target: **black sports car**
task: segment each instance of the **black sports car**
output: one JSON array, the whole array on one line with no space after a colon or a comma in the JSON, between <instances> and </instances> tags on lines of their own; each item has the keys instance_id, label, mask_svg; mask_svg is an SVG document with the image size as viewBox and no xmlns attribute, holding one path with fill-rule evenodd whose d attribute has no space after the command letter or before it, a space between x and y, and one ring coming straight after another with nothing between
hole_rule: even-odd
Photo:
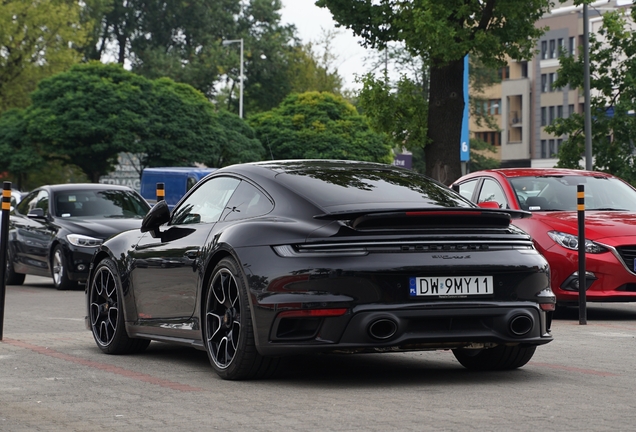
<instances>
[{"instance_id":1,"label":"black sports car","mask_svg":"<svg viewBox=\"0 0 636 432\"><path fill-rule=\"evenodd\" d=\"M22 284L26 274L41 276L52 276L56 289L71 289L77 286L77 282L86 282L91 258L97 247L108 237L130 229L139 229L143 218L150 208L149 204L136 192L128 187L98 184L63 184L37 188L24 197L11 213L10 219L6 279L7 284L16 285Z\"/></svg>"},{"instance_id":2,"label":"black sports car","mask_svg":"<svg viewBox=\"0 0 636 432\"><path fill-rule=\"evenodd\" d=\"M461 364L474 369L514 369L527 363L539 345L551 342L550 317L556 301L549 284L549 266L536 250L528 236L510 224L511 217L527 217L528 212L479 208L445 186L419 174L389 165L347 161L289 160L236 165L220 169L202 179L170 212L163 201L153 207L144 220L141 229L120 234L103 243L93 258L87 289L87 323L99 348L110 355L144 350L152 340L183 344L207 351L213 369L224 379L260 378L273 372L280 356L298 353L341 352L383 352L452 349Z\"/></svg>"}]
</instances>

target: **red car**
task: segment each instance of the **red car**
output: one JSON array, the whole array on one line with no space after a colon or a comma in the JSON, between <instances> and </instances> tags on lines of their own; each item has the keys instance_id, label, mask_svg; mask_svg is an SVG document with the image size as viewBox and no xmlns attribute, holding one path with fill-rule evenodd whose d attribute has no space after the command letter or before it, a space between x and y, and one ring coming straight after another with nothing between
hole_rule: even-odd
<instances>
[{"instance_id":1,"label":"red car","mask_svg":"<svg viewBox=\"0 0 636 432\"><path fill-rule=\"evenodd\" d=\"M550 264L552 289L560 305L578 305L578 245L577 184L584 184L585 193L586 282L587 286L586 299L591 302L621 302L636 301L636 189L623 180L609 174L591 171L549 168L508 168L482 171L471 173L457 180L451 187L475 203L495 202L502 208L532 211L532 217L513 220L514 224L532 236L536 246Z\"/></svg>"}]
</instances>

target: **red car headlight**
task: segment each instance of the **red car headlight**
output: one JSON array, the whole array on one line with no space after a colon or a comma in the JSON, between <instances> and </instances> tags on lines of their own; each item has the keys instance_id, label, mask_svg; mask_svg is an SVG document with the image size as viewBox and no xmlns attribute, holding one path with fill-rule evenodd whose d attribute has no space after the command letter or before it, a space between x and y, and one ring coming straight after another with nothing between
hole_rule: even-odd
<instances>
[{"instance_id":1,"label":"red car headlight","mask_svg":"<svg viewBox=\"0 0 636 432\"><path fill-rule=\"evenodd\" d=\"M549 231L548 234L556 243L563 247L571 250L578 251L578 237L574 235L556 231ZM609 250L603 246L588 239L585 239L585 249L586 253L597 254L603 253Z\"/></svg>"}]
</instances>

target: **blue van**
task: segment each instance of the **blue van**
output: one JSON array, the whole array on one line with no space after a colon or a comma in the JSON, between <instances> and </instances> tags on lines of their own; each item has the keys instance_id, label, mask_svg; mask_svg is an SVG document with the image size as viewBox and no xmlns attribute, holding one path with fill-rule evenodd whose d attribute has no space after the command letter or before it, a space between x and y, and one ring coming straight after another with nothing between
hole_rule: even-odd
<instances>
[{"instance_id":1,"label":"blue van","mask_svg":"<svg viewBox=\"0 0 636 432\"><path fill-rule=\"evenodd\" d=\"M156 201L156 195L157 183L164 183L165 199L170 209L172 209L188 190L194 186L197 182L208 174L216 170L216 168L176 167L158 167L156 168L145 168L142 173L140 193L152 206Z\"/></svg>"}]
</instances>

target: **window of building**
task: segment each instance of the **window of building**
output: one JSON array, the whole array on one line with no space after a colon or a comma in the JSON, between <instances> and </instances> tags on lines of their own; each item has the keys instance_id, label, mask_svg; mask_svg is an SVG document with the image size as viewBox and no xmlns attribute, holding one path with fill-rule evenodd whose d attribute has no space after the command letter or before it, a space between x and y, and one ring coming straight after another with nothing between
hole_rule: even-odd
<instances>
[{"instance_id":1,"label":"window of building","mask_svg":"<svg viewBox=\"0 0 636 432\"><path fill-rule=\"evenodd\" d=\"M494 146L501 146L501 132L491 131L489 132L475 132L475 138Z\"/></svg>"},{"instance_id":2,"label":"window of building","mask_svg":"<svg viewBox=\"0 0 636 432\"><path fill-rule=\"evenodd\" d=\"M555 108L554 106L550 106L548 110L549 113L548 118L548 124L552 124L555 118Z\"/></svg>"},{"instance_id":3,"label":"window of building","mask_svg":"<svg viewBox=\"0 0 636 432\"><path fill-rule=\"evenodd\" d=\"M547 144L546 140L541 140L541 158L547 158Z\"/></svg>"},{"instance_id":4,"label":"window of building","mask_svg":"<svg viewBox=\"0 0 636 432\"><path fill-rule=\"evenodd\" d=\"M542 41L541 44L541 59L547 59L547 41Z\"/></svg>"},{"instance_id":5,"label":"window of building","mask_svg":"<svg viewBox=\"0 0 636 432\"><path fill-rule=\"evenodd\" d=\"M554 139L550 139L549 142L549 157L554 157L555 153L555 141Z\"/></svg>"},{"instance_id":6,"label":"window of building","mask_svg":"<svg viewBox=\"0 0 636 432\"><path fill-rule=\"evenodd\" d=\"M563 141L563 139L557 139L556 142L556 154L558 155L559 152Z\"/></svg>"},{"instance_id":7,"label":"window of building","mask_svg":"<svg viewBox=\"0 0 636 432\"><path fill-rule=\"evenodd\" d=\"M500 68L498 71L498 76L500 80L505 80L509 78L510 76L510 70L509 66L507 66Z\"/></svg>"},{"instance_id":8,"label":"window of building","mask_svg":"<svg viewBox=\"0 0 636 432\"><path fill-rule=\"evenodd\" d=\"M526 78L528 77L528 62L526 61L524 61L520 63L521 69L521 77Z\"/></svg>"},{"instance_id":9,"label":"window of building","mask_svg":"<svg viewBox=\"0 0 636 432\"><path fill-rule=\"evenodd\" d=\"M502 99L494 99L489 101L489 111L490 115L495 115L500 114L501 100Z\"/></svg>"},{"instance_id":10,"label":"window of building","mask_svg":"<svg viewBox=\"0 0 636 432\"><path fill-rule=\"evenodd\" d=\"M541 77L541 92L543 93L548 92L547 81L547 74L542 74Z\"/></svg>"},{"instance_id":11,"label":"window of building","mask_svg":"<svg viewBox=\"0 0 636 432\"><path fill-rule=\"evenodd\" d=\"M565 45L564 40L563 38L559 38L557 43L558 49L558 55L565 55L566 53L566 49Z\"/></svg>"},{"instance_id":12,"label":"window of building","mask_svg":"<svg viewBox=\"0 0 636 432\"><path fill-rule=\"evenodd\" d=\"M541 126L545 126L548 124L547 121L547 107L541 107Z\"/></svg>"},{"instance_id":13,"label":"window of building","mask_svg":"<svg viewBox=\"0 0 636 432\"><path fill-rule=\"evenodd\" d=\"M569 55L572 56L574 55L575 47L575 38L573 37L569 37L568 50Z\"/></svg>"},{"instance_id":14,"label":"window of building","mask_svg":"<svg viewBox=\"0 0 636 432\"><path fill-rule=\"evenodd\" d=\"M553 84L555 80L555 73L551 73L549 74L548 75L548 88L546 91L550 92L555 90Z\"/></svg>"},{"instance_id":15,"label":"window of building","mask_svg":"<svg viewBox=\"0 0 636 432\"><path fill-rule=\"evenodd\" d=\"M557 111L556 116L556 118L563 118L563 107L564 106L560 105L556 107Z\"/></svg>"},{"instance_id":16,"label":"window of building","mask_svg":"<svg viewBox=\"0 0 636 432\"><path fill-rule=\"evenodd\" d=\"M549 50L550 58L555 58L557 57L556 50L556 41L553 39L549 41Z\"/></svg>"}]
</instances>

